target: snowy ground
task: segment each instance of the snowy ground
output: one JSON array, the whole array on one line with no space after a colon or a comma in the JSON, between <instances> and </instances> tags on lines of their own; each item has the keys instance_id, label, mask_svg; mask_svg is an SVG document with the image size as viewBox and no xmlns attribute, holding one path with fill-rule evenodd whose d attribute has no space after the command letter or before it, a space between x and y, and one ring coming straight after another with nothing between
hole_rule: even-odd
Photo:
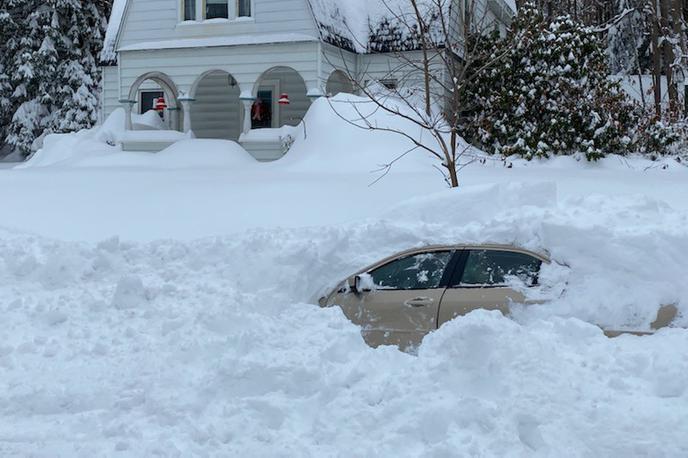
<instances>
[{"instance_id":1,"label":"snowy ground","mask_svg":"<svg viewBox=\"0 0 688 458\"><path fill-rule=\"evenodd\" d=\"M669 329L652 336L609 339L587 322L636 328L649 326L659 305L675 303L683 313L676 324L687 326L688 282L688 169L669 160L667 170L642 160L612 158L594 166L565 158L541 164L473 164L462 172L464 188L450 192L423 158L411 159L371 188L372 171L398 139L342 128L325 131L317 121L333 123L319 106L307 139L299 139L288 157L275 164L256 164L219 142L194 142L158 156L119 153L100 143L76 143L55 162L44 156L27 169L0 170L3 199L0 219L0 367L0 456L581 456L688 456L688 331ZM457 241L514 243L535 249L548 249L557 263L543 271L543 292L552 298L547 305L517 310L512 320L480 312L455 321L426 339L417 356L365 346L358 332L337 310L313 306L320 292L359 267L395 251L420 244Z\"/></svg>"}]
</instances>

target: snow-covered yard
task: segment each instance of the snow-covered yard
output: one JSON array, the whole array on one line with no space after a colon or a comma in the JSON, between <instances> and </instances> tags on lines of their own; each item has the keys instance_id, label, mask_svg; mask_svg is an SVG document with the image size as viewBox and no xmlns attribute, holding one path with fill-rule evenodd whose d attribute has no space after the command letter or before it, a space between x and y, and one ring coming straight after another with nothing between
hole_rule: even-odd
<instances>
[{"instance_id":1,"label":"snow-covered yard","mask_svg":"<svg viewBox=\"0 0 688 458\"><path fill-rule=\"evenodd\" d=\"M3 199L0 214L0 370L0 456L579 456L688 456L688 331L667 329L651 337L605 338L593 323L647 328L660 304L677 304L682 313L676 325L688 325L688 168L676 163L614 158L593 165L566 158L540 163L474 163L462 171L463 188L449 192L431 162L419 154L405 159L375 186L373 169L402 151L401 140L388 134L364 132L347 125L323 129L337 122L322 103L309 113L307 138L300 138L282 161L261 165L223 142L184 142L159 155L122 153L90 138L67 147L70 137L53 148L60 161L43 155L30 167L0 171ZM550 300L546 305L515 310L513 320L485 312L458 319L428 337L415 357L390 348L370 349L338 310L313 306L321 292L361 266L396 251L425 243L508 242L549 251L557 264L545 268L541 279Z\"/></svg>"}]
</instances>

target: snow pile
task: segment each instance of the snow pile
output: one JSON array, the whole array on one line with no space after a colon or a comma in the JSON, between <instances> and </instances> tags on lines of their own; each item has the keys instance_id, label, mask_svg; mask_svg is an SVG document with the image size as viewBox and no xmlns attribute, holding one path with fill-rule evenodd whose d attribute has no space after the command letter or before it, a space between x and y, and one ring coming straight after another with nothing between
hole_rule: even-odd
<instances>
[{"instance_id":1,"label":"snow pile","mask_svg":"<svg viewBox=\"0 0 688 458\"><path fill-rule=\"evenodd\" d=\"M176 142L167 148L157 153L125 152L119 152L115 154L85 158L72 165L78 167L106 168L115 167L135 168L139 169L150 168L162 170L184 169L189 170L197 169L206 170L216 168L235 170L258 165L258 162L239 145L234 141L202 139L185 139Z\"/></svg>"},{"instance_id":2,"label":"snow pile","mask_svg":"<svg viewBox=\"0 0 688 458\"><path fill-rule=\"evenodd\" d=\"M688 405L688 333L680 329L664 330L651 337L606 339L598 328L578 319L644 326L660 304L674 301L685 314L688 292L683 276L688 268L688 216L650 199L624 197L559 199L554 185L511 185L449 191L403 203L380 217L353 224L295 229L267 229L190 242L168 241L133 243L113 238L94 244L59 242L0 229L0 306L4 325L0 331L0 366L3 370L0 433L1 455L151 456L190 455L255 456L443 456L461 454L476 456L685 456L688 442L683 426ZM516 243L535 249L547 248L557 262L543 270L543 287L559 291L551 304L517 312L514 321L485 312L458 319L427 338L415 357L387 348L372 350L364 345L358 331L336 308L320 309L312 304L322 289L369 262L405 247L452 241Z\"/></svg>"},{"instance_id":3,"label":"snow pile","mask_svg":"<svg viewBox=\"0 0 688 458\"><path fill-rule=\"evenodd\" d=\"M296 130L296 140L286 156L275 164L281 167L303 171L327 170L334 172L348 172L367 173L384 170L385 166L393 163L395 172L404 172L424 170L433 172L433 165L440 162L428 153L419 149L409 152L415 145L398 131L424 140L429 147L437 149L437 145L430 135L414 123L380 110L375 103L366 98L347 94L339 94L335 97L318 99L312 105L305 117L303 130ZM376 127L393 129L397 132L388 132L363 128L367 122ZM391 98L387 103L395 102ZM415 116L412 112L408 116Z\"/></svg>"},{"instance_id":4,"label":"snow pile","mask_svg":"<svg viewBox=\"0 0 688 458\"><path fill-rule=\"evenodd\" d=\"M69 134L53 134L46 137L42 149L36 152L28 161L16 168L58 167L98 167L102 168L115 167L172 169L185 168L234 168L256 164L255 160L241 147L235 142L222 140L191 140L188 135L176 131L162 130L163 125L157 113L150 111L142 115L132 115L133 124L138 130L124 131L124 109L116 109L100 127ZM125 139L155 139L177 141L173 145L158 153L122 152L119 146L113 146Z\"/></svg>"},{"instance_id":5,"label":"snow pile","mask_svg":"<svg viewBox=\"0 0 688 458\"><path fill-rule=\"evenodd\" d=\"M150 110L145 113L141 115L137 114L132 114L132 118L133 130L164 130L166 127L163 120L157 112L153 110ZM124 109L117 109L121 112Z\"/></svg>"}]
</instances>

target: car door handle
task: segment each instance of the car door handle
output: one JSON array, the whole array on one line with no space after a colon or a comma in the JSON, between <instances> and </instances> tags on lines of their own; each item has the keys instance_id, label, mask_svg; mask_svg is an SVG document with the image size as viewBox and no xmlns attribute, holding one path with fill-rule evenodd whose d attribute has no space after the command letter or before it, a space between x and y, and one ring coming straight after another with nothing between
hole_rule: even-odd
<instances>
[{"instance_id":1,"label":"car door handle","mask_svg":"<svg viewBox=\"0 0 688 458\"><path fill-rule=\"evenodd\" d=\"M430 305L433 303L433 299L428 297L418 297L413 299L407 300L404 304L408 306L415 307L422 307Z\"/></svg>"}]
</instances>

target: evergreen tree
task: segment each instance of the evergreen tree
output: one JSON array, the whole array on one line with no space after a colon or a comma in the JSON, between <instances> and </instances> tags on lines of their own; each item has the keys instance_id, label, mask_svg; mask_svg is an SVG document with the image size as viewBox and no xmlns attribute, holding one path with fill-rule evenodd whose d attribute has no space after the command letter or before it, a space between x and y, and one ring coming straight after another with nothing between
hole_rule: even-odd
<instances>
[{"instance_id":1,"label":"evergreen tree","mask_svg":"<svg viewBox=\"0 0 688 458\"><path fill-rule=\"evenodd\" d=\"M0 102L7 106L0 114L5 120L6 130L0 132L0 142L8 143L12 148L28 154L35 148L35 141L52 132L67 132L93 126L97 120L98 100L101 80L97 63L97 57L102 45L109 5L107 1L65 0L0 0L0 21L4 21L1 35L7 35L0 63L4 77L0 76Z\"/></svg>"},{"instance_id":2,"label":"evergreen tree","mask_svg":"<svg viewBox=\"0 0 688 458\"><path fill-rule=\"evenodd\" d=\"M591 30L567 16L547 20L544 15L530 5L526 5L519 12L507 37L476 38L476 46L485 62L503 54L499 65L489 67L470 79L463 97L466 112L461 124L464 136L475 144L488 152L506 155L516 154L528 158L584 152L591 161L609 153L624 153L631 143L631 130L636 121L635 108L617 84L608 80L608 70L601 42ZM473 68L482 68L479 63Z\"/></svg>"}]
</instances>

